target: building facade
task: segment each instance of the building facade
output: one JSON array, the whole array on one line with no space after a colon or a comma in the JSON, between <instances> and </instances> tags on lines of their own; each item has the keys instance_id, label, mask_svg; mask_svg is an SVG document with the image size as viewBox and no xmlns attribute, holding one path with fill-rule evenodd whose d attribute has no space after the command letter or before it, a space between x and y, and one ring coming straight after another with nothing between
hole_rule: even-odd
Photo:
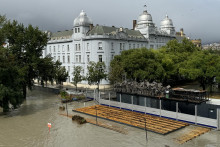
<instances>
[{"instance_id":1,"label":"building facade","mask_svg":"<svg viewBox=\"0 0 220 147\"><path fill-rule=\"evenodd\" d=\"M105 26L98 25L94 26L92 21L83 10L75 20L74 19L73 25L73 29L55 33L47 32L50 39L43 53L43 57L51 55L55 61L59 60L69 73L69 76L67 82L71 82L73 77L73 66L82 66L83 68L82 74L86 77L87 71L87 66L90 61L99 62L105 62L107 72L109 71L110 63L114 56L120 54L124 50L146 47L147 48L152 48L156 49L161 47L165 45L168 41L176 38L175 36L176 32L171 19L167 15L161 22L159 30L153 22L152 17L146 10L138 17L138 20L133 20L133 29L121 28ZM100 84L108 84L108 80L103 80ZM83 81L82 83L87 83L87 81Z\"/></svg>"}]
</instances>

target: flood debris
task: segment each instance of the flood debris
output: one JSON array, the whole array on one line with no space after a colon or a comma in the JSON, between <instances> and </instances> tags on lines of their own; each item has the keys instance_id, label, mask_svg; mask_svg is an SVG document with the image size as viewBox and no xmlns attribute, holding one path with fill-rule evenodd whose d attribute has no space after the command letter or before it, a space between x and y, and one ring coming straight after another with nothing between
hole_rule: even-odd
<instances>
[{"instance_id":1,"label":"flood debris","mask_svg":"<svg viewBox=\"0 0 220 147\"><path fill-rule=\"evenodd\" d=\"M65 107L63 106L59 106L59 110L64 111L65 109Z\"/></svg>"},{"instance_id":2,"label":"flood debris","mask_svg":"<svg viewBox=\"0 0 220 147\"><path fill-rule=\"evenodd\" d=\"M72 121L76 121L78 124L82 124L87 123L86 119L78 115L74 115L73 117L72 115Z\"/></svg>"}]
</instances>

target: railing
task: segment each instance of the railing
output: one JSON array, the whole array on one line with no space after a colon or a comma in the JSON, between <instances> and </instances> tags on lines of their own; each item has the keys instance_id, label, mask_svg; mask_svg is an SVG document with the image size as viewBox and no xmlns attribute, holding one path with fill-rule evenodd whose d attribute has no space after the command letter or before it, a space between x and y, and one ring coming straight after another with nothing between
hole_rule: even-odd
<instances>
[{"instance_id":1,"label":"railing","mask_svg":"<svg viewBox=\"0 0 220 147\"><path fill-rule=\"evenodd\" d=\"M112 101L111 98L111 94L109 94L109 98L106 98L106 96L104 100L101 94L96 94L94 99L96 100L98 104L105 105L113 107L117 107L121 109L128 109L131 111L135 111L147 114L159 116L168 118L178 120L200 125L207 126L214 128L219 128L218 125L219 127L218 119L214 119L203 117L197 116L197 112L195 110L195 115L191 115L182 113L179 112L178 103L177 101L176 104L176 112L165 110L164 111L161 107L161 101L160 104L160 109L143 106L132 104L125 103L121 102L121 96L119 102L117 101ZM94 93L96 93L95 90ZM197 109L197 107L194 108ZM133 104L133 101L132 102Z\"/></svg>"}]
</instances>

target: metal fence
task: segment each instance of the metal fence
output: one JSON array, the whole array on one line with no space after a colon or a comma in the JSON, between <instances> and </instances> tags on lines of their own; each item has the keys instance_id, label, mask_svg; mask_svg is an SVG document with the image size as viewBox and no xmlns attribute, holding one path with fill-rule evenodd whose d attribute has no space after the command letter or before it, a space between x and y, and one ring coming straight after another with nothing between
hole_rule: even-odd
<instances>
[{"instance_id":1,"label":"metal fence","mask_svg":"<svg viewBox=\"0 0 220 147\"><path fill-rule=\"evenodd\" d=\"M174 119L177 120L184 121L195 124L209 126L215 128L220 128L219 126L220 116L220 111L214 120L213 118L202 117L198 115L198 105L193 105L189 107L192 109L191 107L194 106L194 110L193 114L186 114L181 112L181 109L184 109L179 106L179 102L170 102L170 104L166 103L162 103L162 100L157 100L159 101L153 100L148 100L150 99L144 97L140 100L139 100L134 96L127 94L116 94L115 92L107 91L109 92L104 92L102 91L98 93L98 91L94 90L93 92L94 100L95 100L100 104L118 108L122 109L126 109L131 111L135 111L147 114ZM171 109L172 110L168 109L167 105L170 105Z\"/></svg>"}]
</instances>

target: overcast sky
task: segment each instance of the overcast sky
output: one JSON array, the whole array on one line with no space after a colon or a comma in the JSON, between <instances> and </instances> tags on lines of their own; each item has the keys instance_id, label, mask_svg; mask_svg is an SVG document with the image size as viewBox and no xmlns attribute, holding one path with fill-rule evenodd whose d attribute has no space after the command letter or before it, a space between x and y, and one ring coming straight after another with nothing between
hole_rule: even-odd
<instances>
[{"instance_id":1,"label":"overcast sky","mask_svg":"<svg viewBox=\"0 0 220 147\"><path fill-rule=\"evenodd\" d=\"M180 27L184 29L186 35L192 39L197 39L201 38L203 43L214 42L220 42L220 0L146 0L77 0L0 0L0 15L6 15L7 18L17 20L25 25L30 24L37 26L42 30L49 30L53 32L72 29L73 25L73 21L83 9L87 14L89 18L90 16L95 26L96 24L109 26L113 25L117 27L132 28L132 20L137 19L140 14L142 13L145 8L143 7L146 3L148 12L152 15L153 21L157 27L160 27L160 21L165 17L166 13L173 21L176 31L179 31Z\"/></svg>"}]
</instances>

